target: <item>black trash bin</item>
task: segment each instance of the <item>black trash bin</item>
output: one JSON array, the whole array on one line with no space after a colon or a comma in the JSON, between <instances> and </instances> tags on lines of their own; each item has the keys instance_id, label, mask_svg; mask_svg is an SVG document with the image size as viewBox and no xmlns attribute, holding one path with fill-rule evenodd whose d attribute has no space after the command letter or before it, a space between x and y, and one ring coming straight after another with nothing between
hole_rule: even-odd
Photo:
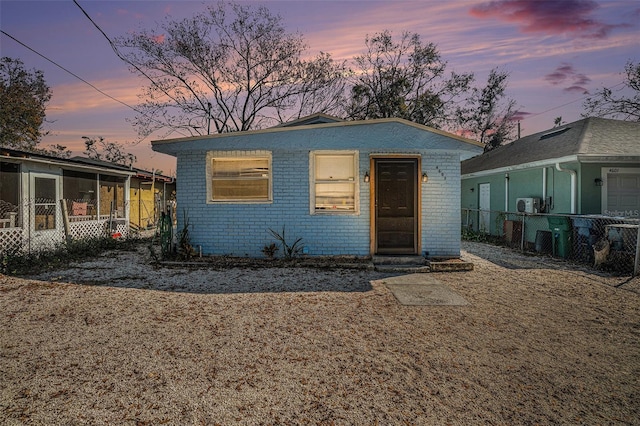
<instances>
[{"instance_id":1,"label":"black trash bin","mask_svg":"<svg viewBox=\"0 0 640 426\"><path fill-rule=\"evenodd\" d=\"M543 230L537 230L536 234L535 247L536 252L541 253L551 253L553 245L552 244L552 232Z\"/></svg>"},{"instance_id":2,"label":"black trash bin","mask_svg":"<svg viewBox=\"0 0 640 426\"><path fill-rule=\"evenodd\" d=\"M573 256L575 260L585 263L592 263L594 259L593 245L602 237L602 233L598 231L600 216L577 216L571 218L573 223L574 233Z\"/></svg>"}]
</instances>

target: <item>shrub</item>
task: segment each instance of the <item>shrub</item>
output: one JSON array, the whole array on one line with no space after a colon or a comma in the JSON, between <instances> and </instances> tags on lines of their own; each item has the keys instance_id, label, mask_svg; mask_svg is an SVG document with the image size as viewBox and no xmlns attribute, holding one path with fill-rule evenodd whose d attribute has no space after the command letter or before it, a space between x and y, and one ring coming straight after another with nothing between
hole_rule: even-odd
<instances>
[{"instance_id":1,"label":"shrub","mask_svg":"<svg viewBox=\"0 0 640 426\"><path fill-rule=\"evenodd\" d=\"M130 250L136 245L136 240L132 239L127 240L115 239L108 237L98 237L73 240L68 240L67 242L61 243L50 249L27 252L27 253L16 250L4 252L0 255L0 272L5 274L16 275L22 275L63 266L71 262L92 257L95 257L108 250Z\"/></svg>"}]
</instances>

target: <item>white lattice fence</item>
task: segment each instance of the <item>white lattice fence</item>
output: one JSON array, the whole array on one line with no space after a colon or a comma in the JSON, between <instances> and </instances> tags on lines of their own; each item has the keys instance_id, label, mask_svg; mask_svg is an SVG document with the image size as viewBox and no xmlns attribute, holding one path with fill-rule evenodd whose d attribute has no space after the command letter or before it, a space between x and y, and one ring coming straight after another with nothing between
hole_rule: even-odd
<instances>
[{"instance_id":1,"label":"white lattice fence","mask_svg":"<svg viewBox=\"0 0 640 426\"><path fill-rule=\"evenodd\" d=\"M123 237L128 237L129 235L130 228L128 223L124 221L121 221L116 224L116 233L118 233Z\"/></svg>"},{"instance_id":2,"label":"white lattice fence","mask_svg":"<svg viewBox=\"0 0 640 426\"><path fill-rule=\"evenodd\" d=\"M15 228L0 229L0 252L6 252L10 253L17 252L22 252L24 249L25 241L24 232L22 228L13 227Z\"/></svg>"},{"instance_id":3,"label":"white lattice fence","mask_svg":"<svg viewBox=\"0 0 640 426\"><path fill-rule=\"evenodd\" d=\"M89 220L83 221L72 222L69 224L70 228L70 235L72 239L95 238L105 236L106 234L107 221L103 220Z\"/></svg>"},{"instance_id":4,"label":"white lattice fence","mask_svg":"<svg viewBox=\"0 0 640 426\"><path fill-rule=\"evenodd\" d=\"M121 219L113 220L111 225L111 229L109 229L109 219L101 219L99 220L94 220L76 221L70 223L70 236L74 239L94 238L114 235L118 234L123 237L127 237L129 233L129 227L126 221Z\"/></svg>"},{"instance_id":5,"label":"white lattice fence","mask_svg":"<svg viewBox=\"0 0 640 426\"><path fill-rule=\"evenodd\" d=\"M23 200L22 205L18 207L17 219L11 221L12 227L0 227L0 253L31 252L52 249L66 241L63 211L60 203L46 202L46 206L42 200ZM120 218L109 219L109 215L93 216L76 215L69 218L69 237L75 240L113 236L125 238L129 236L129 226L126 219ZM67 200L67 205L72 205L71 200Z\"/></svg>"}]
</instances>

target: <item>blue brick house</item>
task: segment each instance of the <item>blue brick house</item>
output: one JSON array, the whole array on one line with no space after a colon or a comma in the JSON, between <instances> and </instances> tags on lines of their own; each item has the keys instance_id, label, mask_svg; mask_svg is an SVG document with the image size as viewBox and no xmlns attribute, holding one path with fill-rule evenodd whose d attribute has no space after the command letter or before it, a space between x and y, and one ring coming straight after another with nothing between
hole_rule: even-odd
<instances>
[{"instance_id":1,"label":"blue brick house","mask_svg":"<svg viewBox=\"0 0 640 426\"><path fill-rule=\"evenodd\" d=\"M284 225L289 239L302 238L306 253L311 256L322 255L422 254L432 256L460 256L460 161L483 152L481 144L445 132L400 119L384 119L360 121L346 121L318 114L268 129L185 138L153 141L153 150L177 157L177 178L178 229L183 226L184 216L188 216L191 244L201 247L203 254L212 254L261 257L263 247L275 241L269 230L281 231Z\"/></svg>"}]
</instances>

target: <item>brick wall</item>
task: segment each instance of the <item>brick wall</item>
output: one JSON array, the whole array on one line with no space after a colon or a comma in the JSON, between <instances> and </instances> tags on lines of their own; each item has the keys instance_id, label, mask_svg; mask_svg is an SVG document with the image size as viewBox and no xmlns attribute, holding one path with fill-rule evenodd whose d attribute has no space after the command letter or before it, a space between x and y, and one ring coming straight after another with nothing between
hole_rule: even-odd
<instances>
[{"instance_id":1,"label":"brick wall","mask_svg":"<svg viewBox=\"0 0 640 426\"><path fill-rule=\"evenodd\" d=\"M422 250L432 256L458 256L460 251L460 163L458 154L442 154L424 156L422 167L429 177L428 183L422 186Z\"/></svg>"},{"instance_id":2,"label":"brick wall","mask_svg":"<svg viewBox=\"0 0 640 426\"><path fill-rule=\"evenodd\" d=\"M311 255L348 254L367 255L368 251L369 210L356 215L323 216L309 214L309 155L307 151L288 151L272 151L273 203L207 203L205 171L206 167L206 154L199 152L180 155L178 161L178 205L186 209L189 220L192 244L202 246L203 253L262 256L261 248L274 241L268 230L270 228L280 233L285 225L287 237L292 241L299 237L304 238L304 244ZM368 186L360 185L360 203L368 199ZM179 230L183 225L183 211L178 211Z\"/></svg>"},{"instance_id":3,"label":"brick wall","mask_svg":"<svg viewBox=\"0 0 640 426\"><path fill-rule=\"evenodd\" d=\"M206 175L207 157L204 151L183 152L178 156L177 179L178 229L184 227L184 212L188 216L192 245L202 247L202 253L262 257L261 249L275 240L267 229L281 232L284 225L290 242L301 236L310 255L336 255L341 254L368 255L370 242L370 184L362 182L362 177L369 168L369 151L359 150L359 182L360 212L355 215L311 215L309 193L309 151L290 149L272 150L273 201L269 203L207 203ZM443 154L422 152L422 170L428 173L430 182L422 185L422 250L433 256L458 255L460 248L460 174L458 154ZM376 154L383 153L377 149Z\"/></svg>"}]
</instances>

